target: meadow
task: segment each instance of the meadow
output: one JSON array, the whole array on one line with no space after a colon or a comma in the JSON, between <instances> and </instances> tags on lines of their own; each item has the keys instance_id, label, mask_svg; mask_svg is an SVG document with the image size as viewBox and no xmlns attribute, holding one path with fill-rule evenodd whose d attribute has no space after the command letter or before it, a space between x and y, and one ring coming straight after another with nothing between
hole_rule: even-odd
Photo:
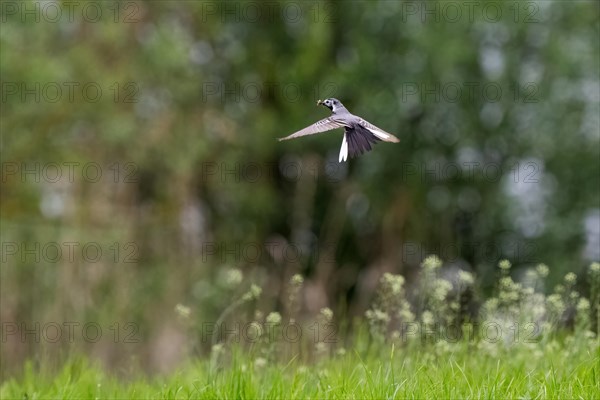
<instances>
[{"instance_id":1,"label":"meadow","mask_svg":"<svg viewBox=\"0 0 600 400\"><path fill-rule=\"evenodd\" d=\"M403 276L386 273L382 276L377 294L368 312L349 323L343 323L330 308L324 308L311 319L303 318L297 304L303 288L303 278L297 274L291 278L287 290L287 302L281 312L264 313L254 308L254 303L261 295L262 289L254 284L224 311L217 323L247 321L243 335L213 333L213 344L208 352L192 356L195 351L191 346L189 360L171 373L149 376L134 368L127 371L108 371L88 357L70 355L59 369L41 361L27 363L22 374L3 383L0 392L2 399L90 398L169 399L207 398L315 398L348 399L371 398L502 398L541 399L552 398L591 399L600 397L600 349L597 335L600 286L600 264L593 262L581 278L570 272L548 295L539 291L548 273L548 266L541 264L529 271L522 282L514 282L509 261L500 261L497 282L493 295L480 302L475 314L468 312L478 280L470 272L459 271L454 280L443 277L440 259L429 256L423 263L418 287L408 290ZM198 329L190 308L180 303L174 310L191 330ZM242 285L241 271L231 270L228 275L232 285ZM575 290L578 279L584 282L588 298Z\"/></svg>"}]
</instances>

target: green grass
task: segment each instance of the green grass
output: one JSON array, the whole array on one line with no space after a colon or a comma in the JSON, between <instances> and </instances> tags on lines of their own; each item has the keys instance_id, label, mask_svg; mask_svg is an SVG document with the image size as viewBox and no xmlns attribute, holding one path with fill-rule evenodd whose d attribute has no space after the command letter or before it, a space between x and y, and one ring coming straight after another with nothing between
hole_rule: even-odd
<instances>
[{"instance_id":1,"label":"green grass","mask_svg":"<svg viewBox=\"0 0 600 400\"><path fill-rule=\"evenodd\" d=\"M1 399L18 398L37 399L56 398L170 398L184 399L193 398L330 398L334 399L385 398L553 398L586 399L600 398L600 353L597 340L571 336L566 338L535 343L519 343L509 346L499 343L472 342L448 343L442 345L422 344L419 340L401 347L389 344L370 345L359 343L358 350L347 349L345 355L330 355L310 363L300 363L296 357L287 363L267 362L256 363L247 351L229 350L224 360L217 363L215 359L194 361L167 376L117 378L85 359L71 359L56 373L42 372L28 364L20 378L6 381L0 388Z\"/></svg>"}]
</instances>

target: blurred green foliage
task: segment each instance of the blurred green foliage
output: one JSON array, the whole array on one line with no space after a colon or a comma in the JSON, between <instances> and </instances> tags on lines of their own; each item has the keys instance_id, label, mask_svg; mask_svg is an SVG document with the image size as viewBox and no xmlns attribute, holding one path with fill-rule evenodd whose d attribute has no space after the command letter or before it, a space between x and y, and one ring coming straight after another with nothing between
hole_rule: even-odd
<instances>
[{"instance_id":1,"label":"blurred green foliage","mask_svg":"<svg viewBox=\"0 0 600 400\"><path fill-rule=\"evenodd\" d=\"M475 2L472 9L459 2L224 2L180 1L71 3L73 14L67 13L67 2L2 2L1 49L2 116L1 121L2 321L102 321L106 327L119 320L138 323L143 340L137 347L108 345L100 351L109 361L145 350L148 358L172 332L173 307L178 303L192 304L199 320L215 320L232 297L218 284L223 267L238 267L263 287L268 304L277 304L283 282L298 271L308 278L305 310L313 311L342 301L353 315L363 313L383 271L402 272L410 281L424 256L435 253L455 267L478 272L485 291L497 277L491 269L502 257L512 260L516 272L546 261L552 282L600 258L599 123L599 4L593 1ZM275 140L328 115L314 103L317 99L336 96L353 112L400 137L400 144L380 144L371 152L344 165L336 162L342 135L337 132L280 143ZM36 355L33 347L20 342L9 350L3 345L3 356L16 360ZM98 260L79 251L90 242L104 254ZM58 243L64 252L59 258L43 253L49 243ZM65 243L79 244L70 260ZM62 178L53 179L57 164Z\"/></svg>"}]
</instances>

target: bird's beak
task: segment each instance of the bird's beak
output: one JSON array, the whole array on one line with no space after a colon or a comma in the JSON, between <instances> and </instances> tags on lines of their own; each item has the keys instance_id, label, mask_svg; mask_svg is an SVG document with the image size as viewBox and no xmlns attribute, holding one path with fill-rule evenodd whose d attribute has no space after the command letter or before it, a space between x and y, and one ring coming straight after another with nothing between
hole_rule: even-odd
<instances>
[{"instance_id":1,"label":"bird's beak","mask_svg":"<svg viewBox=\"0 0 600 400\"><path fill-rule=\"evenodd\" d=\"M317 102L317 105L322 105L323 103L323 101L319 99Z\"/></svg>"}]
</instances>

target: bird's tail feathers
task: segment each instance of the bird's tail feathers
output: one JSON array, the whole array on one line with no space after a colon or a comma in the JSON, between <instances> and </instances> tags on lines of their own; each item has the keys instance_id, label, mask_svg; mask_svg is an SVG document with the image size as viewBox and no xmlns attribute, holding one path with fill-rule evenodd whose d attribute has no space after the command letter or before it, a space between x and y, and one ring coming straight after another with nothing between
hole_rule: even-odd
<instances>
[{"instance_id":1,"label":"bird's tail feathers","mask_svg":"<svg viewBox=\"0 0 600 400\"><path fill-rule=\"evenodd\" d=\"M367 129L357 124L353 129L347 129L346 133L347 137L348 147L348 152L351 158L360 155L371 150L373 145L382 140L377 136Z\"/></svg>"}]
</instances>

